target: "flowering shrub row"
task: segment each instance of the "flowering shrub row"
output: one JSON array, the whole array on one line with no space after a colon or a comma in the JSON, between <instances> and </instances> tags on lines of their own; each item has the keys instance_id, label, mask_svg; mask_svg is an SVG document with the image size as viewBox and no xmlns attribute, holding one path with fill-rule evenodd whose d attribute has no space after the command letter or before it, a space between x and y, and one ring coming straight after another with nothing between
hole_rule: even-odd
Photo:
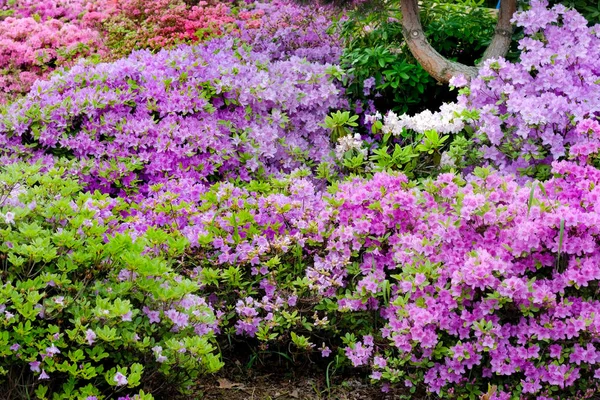
<instances>
[{"instance_id":1,"label":"flowering shrub row","mask_svg":"<svg viewBox=\"0 0 600 400\"><path fill-rule=\"evenodd\" d=\"M418 188L403 176L380 172L367 180L357 178L332 189L331 197L319 191L305 178L249 182L244 188L221 182L210 188L185 178L154 186L151 194L130 205L101 195L84 195L60 163L45 175L17 163L2 170L1 242L0 253L8 266L3 276L1 321L10 335L1 338L0 346L9 366L30 365L26 379L37 379L36 390L73 390L56 386L67 373L77 377L79 396L114 392L127 385L134 389L150 369L164 374L197 370L192 352L201 351L207 363L213 350L207 340L213 333L254 338L265 345L284 348L293 343L295 351L345 355L355 367L370 366L372 379L416 388L420 385L445 397L484 394L492 386L498 399L535 395L539 398L587 398L596 391L600 324L595 296L600 278L598 263L598 192L600 171L584 163L562 162L553 164L554 178L542 184L519 185L514 178L478 168L468 182L455 174L444 174ZM25 321L40 326L39 336L32 340ZM209 371L220 367L217 359L201 366ZM72 363L84 365L83 372L72 372ZM382 328L373 328L378 317L385 322Z\"/></svg>"},{"instance_id":2,"label":"flowering shrub row","mask_svg":"<svg viewBox=\"0 0 600 400\"><path fill-rule=\"evenodd\" d=\"M314 10L284 2L245 4L234 10L224 3L210 4L202 2L190 7L181 0L164 0L148 2L137 0L118 2L107 0L54 0L46 2L20 0L1 4L3 14L10 17L0 22L0 42L2 78L0 84L1 102L12 101L16 96L26 93L37 79L47 79L56 68L71 67L78 58L89 57L114 60L128 56L134 49L148 49L155 51L181 44L189 44L228 34L240 38L265 54L269 54L272 60L286 60L294 56L323 63L335 63L339 58L341 48L336 36L328 33L330 12L324 9Z\"/></svg>"},{"instance_id":3,"label":"flowering shrub row","mask_svg":"<svg viewBox=\"0 0 600 400\"><path fill-rule=\"evenodd\" d=\"M250 176L289 170L309 161L318 161L327 157L330 150L328 132L319 125L330 108L338 108L344 104L337 87L328 78L328 66L311 63L295 57L285 61L270 62L267 55L235 46L231 40L218 39L197 47L183 47L154 54L148 51L140 51L116 62L96 65L78 65L46 82L38 82L26 98L12 106L1 119L0 140L4 157L47 154L66 154L85 161L87 165L82 174L89 190L100 189L104 191L126 190L163 181L171 177L186 177L206 182L215 179L230 178L248 180Z\"/></svg>"},{"instance_id":4,"label":"flowering shrub row","mask_svg":"<svg viewBox=\"0 0 600 400\"><path fill-rule=\"evenodd\" d=\"M285 347L290 342L303 351L319 351L327 358L332 350L346 356L355 366L370 366L372 380L417 387L424 384L427 390L446 397L485 394L490 384L497 391L493 398L536 395L540 398L585 398L596 391L600 324L596 311L600 305L594 295L599 284L597 201L600 173L590 165L562 162L553 165L554 178L543 184L519 185L514 178L478 168L468 182L455 174L443 174L418 189L403 176L379 172L370 180L357 179L339 185L331 199L303 178L272 184L253 182L244 189L221 183L210 189L188 183L173 184L138 207L118 230L141 236L149 226L177 229L192 243L186 252L191 276L201 282L203 293L211 293L211 304L219 311L221 331L254 338L269 345ZM380 330L372 327L378 316L386 322Z\"/></svg>"},{"instance_id":5,"label":"flowering shrub row","mask_svg":"<svg viewBox=\"0 0 600 400\"><path fill-rule=\"evenodd\" d=\"M56 387L66 375L75 378L79 395L95 395L127 386L135 389L151 369L167 375L204 368L212 371L220 366L207 339L214 332L233 333L276 345L291 342L304 351L319 350L327 358L332 350L344 353L355 366L371 365L371 378L414 386L424 383L430 391L447 396L466 394L482 395L490 382L497 388L496 398L534 394L550 398L563 395L583 398L595 390L599 324L595 294L600 276L598 265L597 201L600 173L590 166L564 162L553 165L556 177L542 185L520 186L512 179L480 169L470 182L447 173L417 190L405 177L379 173L370 180L356 180L339 186L335 199L328 200L306 180L296 179L273 186L255 183L244 189L221 183L209 190L182 185L174 186L153 204L134 206L124 221L118 217L121 203L103 196L79 194L79 188L59 166L44 175L16 163L2 172L1 256L9 266L3 277L0 320L8 334L1 337L0 346L8 373L28 364L27 382L39 390L76 390ZM367 320L380 314L387 323L376 331ZM215 330L213 308L217 310L219 329ZM184 201L177 204L177 186ZM202 298L210 293L210 307Z\"/></svg>"}]
</instances>

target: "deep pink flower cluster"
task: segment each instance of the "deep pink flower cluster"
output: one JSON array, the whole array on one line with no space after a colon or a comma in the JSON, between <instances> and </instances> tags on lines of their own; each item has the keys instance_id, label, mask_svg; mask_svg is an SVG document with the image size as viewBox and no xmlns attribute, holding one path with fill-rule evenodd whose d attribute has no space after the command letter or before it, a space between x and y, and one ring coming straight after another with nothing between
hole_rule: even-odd
<instances>
[{"instance_id":1,"label":"deep pink flower cluster","mask_svg":"<svg viewBox=\"0 0 600 400\"><path fill-rule=\"evenodd\" d=\"M588 165L580 166L569 161L552 165L556 177L542 185L520 186L513 178L481 170L468 183L458 176L446 174L425 185L425 190L412 189L405 178L379 174L369 181L357 181L341 186L337 196L344 203L338 208L339 218L328 244L329 254L307 274L324 293L334 295L335 285L352 287L354 294L339 300L340 310L348 312L381 306L380 310L388 322L381 332L395 350L380 347L381 355L388 355L385 367L374 362L377 379L408 379L412 384L425 383L430 391L449 396L453 386L471 384L485 392L488 381L498 386L501 399L514 394L553 396L560 393L584 397L581 388L592 388L600 377L596 366L600 361L600 302L595 298L600 280L599 222L600 171ZM363 278L353 287L347 279L345 266L359 260ZM365 363L355 349L347 350L357 366ZM390 302L386 305L386 287L391 288Z\"/></svg>"},{"instance_id":2,"label":"deep pink flower cluster","mask_svg":"<svg viewBox=\"0 0 600 400\"><path fill-rule=\"evenodd\" d=\"M74 22L79 20L85 24L92 24L99 22L108 17L115 7L116 0L46 0L42 1L36 0L0 0L0 9L4 12L12 12L12 16L19 18L36 16L43 20L54 19L58 19L64 22Z\"/></svg>"},{"instance_id":3,"label":"deep pink flower cluster","mask_svg":"<svg viewBox=\"0 0 600 400\"><path fill-rule=\"evenodd\" d=\"M594 118L600 115L600 84L600 27L588 27L585 18L575 11L558 4L549 10L546 1L531 1L531 9L517 14L514 19L517 25L524 28L525 36L518 44L521 51L519 63L511 63L501 59L487 61L477 78L471 82L468 93L460 102L471 108L480 112L480 117L476 124L480 136L481 148L485 159L504 170L513 171L543 162L547 163L565 156L569 147L586 139L576 133L575 125L586 118Z\"/></svg>"},{"instance_id":4,"label":"deep pink flower cluster","mask_svg":"<svg viewBox=\"0 0 600 400\"><path fill-rule=\"evenodd\" d=\"M56 67L66 67L72 65L78 58L96 54L104 54L106 50L97 31L75 24L52 19L42 21L29 17L19 19L10 17L0 21L0 68L3 72L0 78L0 102L13 101L15 96L26 93L37 79L46 79Z\"/></svg>"},{"instance_id":5,"label":"deep pink flower cluster","mask_svg":"<svg viewBox=\"0 0 600 400\"><path fill-rule=\"evenodd\" d=\"M311 63L295 57L285 61L271 62L267 55L236 47L231 40L218 39L197 47L183 47L154 54L148 51L135 52L129 57L112 63L89 65L80 64L46 82L38 82L26 98L12 106L2 120L0 139L5 157L31 153L69 154L83 161L87 166L82 173L90 189L110 190L136 188L136 183L153 184L174 177L185 177L205 182L210 179L237 178L248 180L251 176L292 170L308 160L324 160L330 152L329 132L320 126L329 110L345 105L337 87L329 78L326 65Z\"/></svg>"},{"instance_id":6,"label":"deep pink flower cluster","mask_svg":"<svg viewBox=\"0 0 600 400\"><path fill-rule=\"evenodd\" d=\"M109 45L113 48L114 56L127 56L132 50L147 48L158 50L182 43L190 43L217 36L233 29L235 20L228 5L224 3L209 4L203 0L193 7L188 7L183 0L158 0L149 2L142 0L126 0L117 3L116 11L111 18L105 21L104 27L108 32Z\"/></svg>"}]
</instances>

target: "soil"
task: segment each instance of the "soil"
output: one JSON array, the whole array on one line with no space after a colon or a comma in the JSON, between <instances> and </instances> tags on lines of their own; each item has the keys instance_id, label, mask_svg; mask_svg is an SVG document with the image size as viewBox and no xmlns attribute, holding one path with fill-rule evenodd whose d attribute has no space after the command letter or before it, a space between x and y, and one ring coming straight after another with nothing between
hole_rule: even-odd
<instances>
[{"instance_id":1,"label":"soil","mask_svg":"<svg viewBox=\"0 0 600 400\"><path fill-rule=\"evenodd\" d=\"M227 367L218 374L211 378L202 379L206 382L201 388L202 392L202 399L217 400L327 400L386 400L399 399L401 394L409 394L393 390L387 393L382 392L380 386L370 384L365 371L356 372L356 369L348 368L347 372L330 370L329 386L327 380L327 366L320 363L307 360L303 363L291 363L284 359L271 356L267 359L259 360L249 368L247 363L243 363L239 360L224 360ZM404 397L418 400L432 398L425 396Z\"/></svg>"},{"instance_id":2,"label":"soil","mask_svg":"<svg viewBox=\"0 0 600 400\"><path fill-rule=\"evenodd\" d=\"M254 376L242 381L235 379L231 380L224 376L217 376L213 384L204 386L203 399L218 400L216 399L239 400L318 400L324 399L339 400L360 400L367 399L390 400L398 397L391 393L382 393L380 389L356 379L350 379L334 383L328 390L324 377L312 376L304 376L286 379L278 372Z\"/></svg>"}]
</instances>

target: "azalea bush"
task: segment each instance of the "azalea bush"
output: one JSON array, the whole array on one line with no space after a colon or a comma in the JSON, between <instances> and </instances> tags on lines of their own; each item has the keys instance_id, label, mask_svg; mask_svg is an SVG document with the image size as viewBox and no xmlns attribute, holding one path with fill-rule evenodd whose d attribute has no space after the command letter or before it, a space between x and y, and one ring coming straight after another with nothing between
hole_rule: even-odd
<instances>
[{"instance_id":1,"label":"azalea bush","mask_svg":"<svg viewBox=\"0 0 600 400\"><path fill-rule=\"evenodd\" d=\"M379 335L365 334L345 350L355 366L372 365L372 380L398 383L409 388L421 385L445 398L464 398L488 393L493 398L525 398L534 394L546 398L588 398L595 392L597 383L598 325L596 293L600 276L596 263L598 247L596 201L599 173L591 166L561 161L552 167L556 177L544 184L519 185L514 179L479 168L469 182L454 174L445 174L418 189L404 178L381 174L368 181L356 181L340 186L337 224L329 239L329 254L306 273L323 294L331 295L345 285L347 294L337 301L341 310L349 312L378 307L386 322ZM358 261L358 279L346 266Z\"/></svg>"},{"instance_id":2,"label":"azalea bush","mask_svg":"<svg viewBox=\"0 0 600 400\"><path fill-rule=\"evenodd\" d=\"M98 194L84 194L76 178L61 161L53 167L27 166L21 163L2 168L0 175L0 288L0 355L0 384L7 398L23 398L35 394L39 398L102 398L137 393L143 398L166 389L184 391L193 387L199 374L214 372L222 366L213 343L216 320L212 309L198 293L198 283L179 275L176 259L187 246L184 236L159 230L149 230L142 236L112 234L123 209L120 201Z\"/></svg>"},{"instance_id":3,"label":"azalea bush","mask_svg":"<svg viewBox=\"0 0 600 400\"><path fill-rule=\"evenodd\" d=\"M322 195L308 179L288 178L266 182L253 181L241 188L228 183L220 183L203 192L189 182L167 188L163 188L132 215L131 223L122 228L142 233L150 226L175 226L190 240L190 247L186 252L190 273L201 285L203 291L211 294L211 303L221 314L220 326L223 334L252 338L285 349L290 343L293 335L312 330L314 319L311 304L311 293L302 277L303 271L312 258L308 249L313 242L317 249L322 242L330 223L330 214ZM302 351L311 350L311 344L307 345Z\"/></svg>"},{"instance_id":4,"label":"azalea bush","mask_svg":"<svg viewBox=\"0 0 600 400\"><path fill-rule=\"evenodd\" d=\"M234 20L229 6L224 3L209 4L203 1L190 7L183 0L161 0L149 2L141 0L126 0L118 3L115 11L112 16L104 21L103 28L107 33L107 43L112 51L112 57L117 58L129 55L135 49L148 49L159 50L165 48L172 47L177 44L194 42L220 36L224 33L234 29Z\"/></svg>"},{"instance_id":5,"label":"azalea bush","mask_svg":"<svg viewBox=\"0 0 600 400\"><path fill-rule=\"evenodd\" d=\"M81 57L96 55L100 56L106 53L106 49L97 31L75 24L52 19L42 21L33 17L19 18L10 17L0 21L0 69L2 73L0 77L0 102L13 101L17 96L27 93L35 81L39 79L47 79L53 71L58 68L71 66Z\"/></svg>"},{"instance_id":6,"label":"azalea bush","mask_svg":"<svg viewBox=\"0 0 600 400\"><path fill-rule=\"evenodd\" d=\"M220 347L224 353L239 352L239 348L249 349L257 357L280 353L290 360L312 359L326 365L337 359L336 365L343 366L342 346L354 337L347 332L372 332L378 318L374 313L358 315L338 311L337 297L334 293L324 296L312 281L315 267L324 263L323 258L328 252L328 238L339 222L336 216L338 204L334 197L323 193L300 170L293 174L279 179L248 182L240 187L229 183L217 183L209 188L192 180L174 180L153 187L151 193L129 210L130 214L115 230L135 237L145 235L149 229L171 230L186 237L189 242L183 261L184 273L200 285L200 293L210 293L208 300L218 319Z\"/></svg>"},{"instance_id":7,"label":"azalea bush","mask_svg":"<svg viewBox=\"0 0 600 400\"><path fill-rule=\"evenodd\" d=\"M344 101L330 74L337 74L337 68L313 63L294 57L285 61L271 62L265 54L252 51L229 40L214 40L202 46L180 48L153 54L149 51L140 51L116 62L96 65L80 64L46 82L39 82L25 99L15 104L4 114L0 136L6 158L47 154L66 155L82 160L86 165L81 174L89 189L124 193L174 177L186 177L206 182L224 179L247 180L251 177L291 170L305 163L315 163L329 156L329 132L319 125L329 110L343 106Z\"/></svg>"},{"instance_id":8,"label":"azalea bush","mask_svg":"<svg viewBox=\"0 0 600 400\"><path fill-rule=\"evenodd\" d=\"M219 183L209 189L191 181L157 186L147 202L127 206L103 195L85 196L60 166L44 174L17 164L3 173L2 254L12 278L3 276L3 322L10 333L2 339L7 371L19 361L28 366L32 386L57 390L51 380L69 372L69 362L89 363L91 377L78 376L78 394L97 395L85 382L116 392L153 368L163 373L188 370L190 360L176 355L187 354L196 335L219 334L250 338L274 349L286 349L302 354L317 352L327 358L342 354L354 365L372 367L371 379L414 387L422 386L445 397L480 396L492 387L497 399L536 394L551 398L562 396L584 398L595 391L598 325L594 295L600 278L595 264L597 245L596 198L600 175L592 165L565 162L554 164L555 178L543 184L519 185L514 179L480 168L468 182L455 174L444 174L418 188L401 175L378 173L371 180L357 179L332 189L333 198L322 194L305 178L250 183L244 188ZM25 321L43 324L39 339L29 341ZM100 345L110 355L99 366L93 349ZM74 302L72 293L93 293L93 300ZM109 352L126 348L129 359ZM85 361L77 359L76 348L82 348ZM67 288L89 281L74 292Z\"/></svg>"},{"instance_id":9,"label":"azalea bush","mask_svg":"<svg viewBox=\"0 0 600 400\"><path fill-rule=\"evenodd\" d=\"M268 2L256 2L246 8L239 9L237 23L240 28L239 33L240 37L256 49L269 54L270 58L276 60L287 59L293 56L304 58L313 62L338 64L342 51L342 42L336 29L335 23L344 17L343 13L331 7L320 6L316 4L310 7L304 7L286 0L276 0Z\"/></svg>"},{"instance_id":10,"label":"azalea bush","mask_svg":"<svg viewBox=\"0 0 600 400\"><path fill-rule=\"evenodd\" d=\"M596 120L599 115L600 80L600 38L597 27L588 27L587 22L580 14L561 5L548 9L545 1L532 1L531 10L516 14L515 22L524 29L525 36L518 44L522 51L519 62L513 63L502 60L487 60L478 77L471 82L460 101L465 106L480 114L475 123L476 133L474 140L479 150L483 152L483 160L503 170L541 178L548 178L550 161L567 157L570 147L585 143L587 136L579 134L578 125L586 119Z\"/></svg>"}]
</instances>

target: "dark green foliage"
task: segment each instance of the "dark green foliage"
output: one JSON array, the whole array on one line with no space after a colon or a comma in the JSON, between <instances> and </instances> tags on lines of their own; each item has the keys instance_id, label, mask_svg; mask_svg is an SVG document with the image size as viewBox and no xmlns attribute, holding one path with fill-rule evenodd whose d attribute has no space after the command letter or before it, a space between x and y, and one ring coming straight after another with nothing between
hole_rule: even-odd
<instances>
[{"instance_id":1,"label":"dark green foliage","mask_svg":"<svg viewBox=\"0 0 600 400\"><path fill-rule=\"evenodd\" d=\"M411 113L429 109L435 109L442 103L453 99L454 95L444 86L439 85L425 72L412 55L403 40L399 2L395 1L387 5L375 4L358 8L350 13L350 18L342 24L342 35L346 42L346 48L342 60L342 65L350 75L346 85L349 96L356 101L374 100L377 109ZM433 47L449 59L470 65L475 64L481 56L492 38L496 19L495 12L486 7L483 0L462 0L458 2L443 1L435 3L428 1L421 5L421 17L425 32ZM371 93L363 93L364 81L372 77L377 81Z\"/></svg>"}]
</instances>

